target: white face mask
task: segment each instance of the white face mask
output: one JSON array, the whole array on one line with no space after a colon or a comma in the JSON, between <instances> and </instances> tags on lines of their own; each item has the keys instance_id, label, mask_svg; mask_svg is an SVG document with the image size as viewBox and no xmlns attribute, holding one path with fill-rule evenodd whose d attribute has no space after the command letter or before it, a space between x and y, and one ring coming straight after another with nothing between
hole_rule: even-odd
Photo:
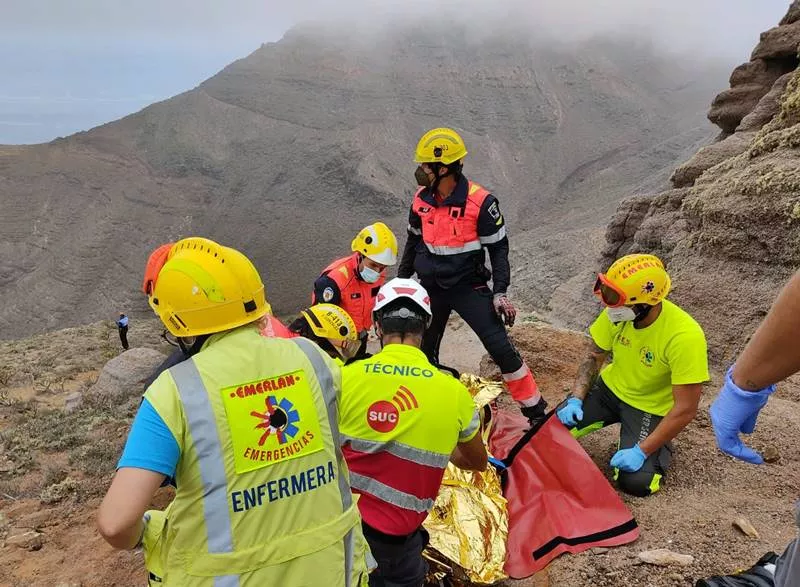
<instances>
[{"instance_id":1,"label":"white face mask","mask_svg":"<svg viewBox=\"0 0 800 587\"><path fill-rule=\"evenodd\" d=\"M374 283L378 281L380 277L381 273L370 268L365 266L360 271L360 275L363 280L368 283Z\"/></svg>"},{"instance_id":2,"label":"white face mask","mask_svg":"<svg viewBox=\"0 0 800 587\"><path fill-rule=\"evenodd\" d=\"M636 319L637 315L633 308L626 306L620 306L622 307L611 308L607 308L606 311L609 318L613 323L632 321Z\"/></svg>"}]
</instances>

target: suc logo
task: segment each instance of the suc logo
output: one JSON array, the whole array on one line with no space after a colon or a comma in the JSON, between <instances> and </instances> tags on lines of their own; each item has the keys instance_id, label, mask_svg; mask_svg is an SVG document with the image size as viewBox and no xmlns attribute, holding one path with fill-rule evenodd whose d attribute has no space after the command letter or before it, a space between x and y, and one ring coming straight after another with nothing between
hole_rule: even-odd
<instances>
[{"instance_id":1,"label":"suc logo","mask_svg":"<svg viewBox=\"0 0 800 587\"><path fill-rule=\"evenodd\" d=\"M400 386L391 401L381 400L375 402L367 409L367 421L371 428L376 431L382 433L387 433L395 429L399 421L400 413L410 410L417 409L419 405L416 398L412 392L404 386Z\"/></svg>"}]
</instances>

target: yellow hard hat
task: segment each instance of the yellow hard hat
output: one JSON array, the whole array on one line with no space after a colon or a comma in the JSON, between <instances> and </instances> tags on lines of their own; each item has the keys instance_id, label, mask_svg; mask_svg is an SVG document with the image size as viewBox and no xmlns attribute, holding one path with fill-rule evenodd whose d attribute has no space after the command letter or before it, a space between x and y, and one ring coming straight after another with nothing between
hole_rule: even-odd
<instances>
[{"instance_id":1,"label":"yellow hard hat","mask_svg":"<svg viewBox=\"0 0 800 587\"><path fill-rule=\"evenodd\" d=\"M386 266L391 266L396 264L398 251L397 239L389 227L385 224L381 222L377 222L362 229L351 243L351 250L362 254L366 257L376 262Z\"/></svg>"},{"instance_id":2,"label":"yellow hard hat","mask_svg":"<svg viewBox=\"0 0 800 587\"><path fill-rule=\"evenodd\" d=\"M327 339L344 359L353 358L360 347L361 343L358 337L358 332L352 317L342 308L333 304L324 303L311 306L301 312L301 314L316 337Z\"/></svg>"},{"instance_id":3,"label":"yellow hard hat","mask_svg":"<svg viewBox=\"0 0 800 587\"><path fill-rule=\"evenodd\" d=\"M425 133L419 141L416 148L415 155L415 163L441 163L445 165L449 165L464 158L468 154L463 140L459 134L454 130L447 128L436 128Z\"/></svg>"},{"instance_id":4,"label":"yellow hard hat","mask_svg":"<svg viewBox=\"0 0 800 587\"><path fill-rule=\"evenodd\" d=\"M301 312L308 323L312 331L316 336L338 340L358 340L358 332L352 317L342 308L336 305L327 303L313 305Z\"/></svg>"},{"instance_id":5,"label":"yellow hard hat","mask_svg":"<svg viewBox=\"0 0 800 587\"><path fill-rule=\"evenodd\" d=\"M658 257L648 254L631 254L623 257L614 262L605 274L599 274L594 288L595 294L599 295L605 304L610 307L618 307L624 305L642 304L655 305L665 299L671 288L671 280L664 267L663 263Z\"/></svg>"},{"instance_id":6,"label":"yellow hard hat","mask_svg":"<svg viewBox=\"0 0 800 587\"><path fill-rule=\"evenodd\" d=\"M181 337L189 337L225 331L254 321L272 311L265 297L264 286L258 272L248 258L237 250L222 246L213 241L198 236L177 241L168 254L168 258L159 272L154 286L147 297L149 303L171 334Z\"/></svg>"}]
</instances>

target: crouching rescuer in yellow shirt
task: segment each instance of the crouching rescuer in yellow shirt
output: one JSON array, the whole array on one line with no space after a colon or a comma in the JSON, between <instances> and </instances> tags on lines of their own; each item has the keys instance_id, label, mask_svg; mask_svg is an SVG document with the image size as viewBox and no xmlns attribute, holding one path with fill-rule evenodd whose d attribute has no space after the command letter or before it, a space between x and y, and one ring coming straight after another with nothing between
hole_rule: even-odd
<instances>
[{"instance_id":1,"label":"crouching rescuer in yellow shirt","mask_svg":"<svg viewBox=\"0 0 800 587\"><path fill-rule=\"evenodd\" d=\"M133 423L119 467L99 510L98 525L102 536L115 548L131 549L142 543L151 585L190 587L243 587L279 584L289 586L367 586L369 554L340 446L338 406L341 393L341 369L308 339L266 338L259 333L270 310L261 280L253 264L241 253L200 237L177 241L163 258L148 291L149 303L171 334L184 339L207 337L193 356L161 373L148 389ZM146 511L155 491L167 481L176 485L176 497L166 511Z\"/></svg>"},{"instance_id":2,"label":"crouching rescuer in yellow shirt","mask_svg":"<svg viewBox=\"0 0 800 587\"><path fill-rule=\"evenodd\" d=\"M623 257L612 264L607 273L598 275L594 290L606 307L589 329L593 342L590 355L580 367L571 395L557 411L558 418L573 431L573 436L580 437L611 424L621 423L619 447L610 462L620 489L635 496L647 496L657 491L670 462L672 452L670 441L695 418L703 383L709 379L706 340L701 327L687 312L665 299L672 283L660 259L652 255L638 254ZM610 354L613 360L596 375Z\"/></svg>"},{"instance_id":3,"label":"crouching rescuer in yellow shirt","mask_svg":"<svg viewBox=\"0 0 800 587\"><path fill-rule=\"evenodd\" d=\"M421 554L427 542L427 534L422 526L437 497L446 465L451 461L458 467L471 470L485 470L488 456L480 434L480 419L469 392L458 380L437 370L420 349L423 334L431 319L430 301L426 290L414 280L396 278L385 284L378 293L374 313L375 327L383 348L378 354L343 367L341 415L341 433L353 490L361 495L358 504L363 520L363 531L378 565L368 581L371 587L413 587L422 586L428 567Z\"/></svg>"}]
</instances>

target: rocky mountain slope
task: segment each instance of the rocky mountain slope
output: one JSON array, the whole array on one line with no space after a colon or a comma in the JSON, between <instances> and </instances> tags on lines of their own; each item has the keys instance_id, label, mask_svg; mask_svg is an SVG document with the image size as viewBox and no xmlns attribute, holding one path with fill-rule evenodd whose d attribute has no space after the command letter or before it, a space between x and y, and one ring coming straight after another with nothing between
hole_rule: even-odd
<instances>
[{"instance_id":1,"label":"rocky mountain slope","mask_svg":"<svg viewBox=\"0 0 800 587\"><path fill-rule=\"evenodd\" d=\"M723 77L719 66L655 55L649 47L625 41L596 41L581 47L537 46L515 37L475 37L456 27L445 37L418 31L378 31L370 37L342 36L306 26L236 62L195 89L113 123L44 145L0 148L0 295L0 339L111 317L123 308L135 317L150 314L138 289L144 260L155 244L198 233L247 250L262 272L277 313L293 312L308 301L310 282L333 256L346 253L354 231L369 222L384 218L402 235L413 185L412 148L421 132L436 125L454 125L464 132L470 151L467 172L499 194L515 238L516 295L540 308L547 307L555 287L592 263L602 229L623 194L660 188L673 166L711 138L702 107Z\"/></svg>"},{"instance_id":2,"label":"rocky mountain slope","mask_svg":"<svg viewBox=\"0 0 800 587\"><path fill-rule=\"evenodd\" d=\"M717 141L701 150L672 174L673 189L656 195L637 196L622 202L607 231L603 262L607 265L614 257L635 250L649 250L664 257L676 279L674 298L689 307L707 330L712 359L728 363L746 341L742 333L751 333L762 318L784 281L800 266L800 75L798 53L800 42L800 2L794 1L780 25L762 34L749 62L736 68L730 78L731 88L716 97L707 116L723 130Z\"/></svg>"}]
</instances>

